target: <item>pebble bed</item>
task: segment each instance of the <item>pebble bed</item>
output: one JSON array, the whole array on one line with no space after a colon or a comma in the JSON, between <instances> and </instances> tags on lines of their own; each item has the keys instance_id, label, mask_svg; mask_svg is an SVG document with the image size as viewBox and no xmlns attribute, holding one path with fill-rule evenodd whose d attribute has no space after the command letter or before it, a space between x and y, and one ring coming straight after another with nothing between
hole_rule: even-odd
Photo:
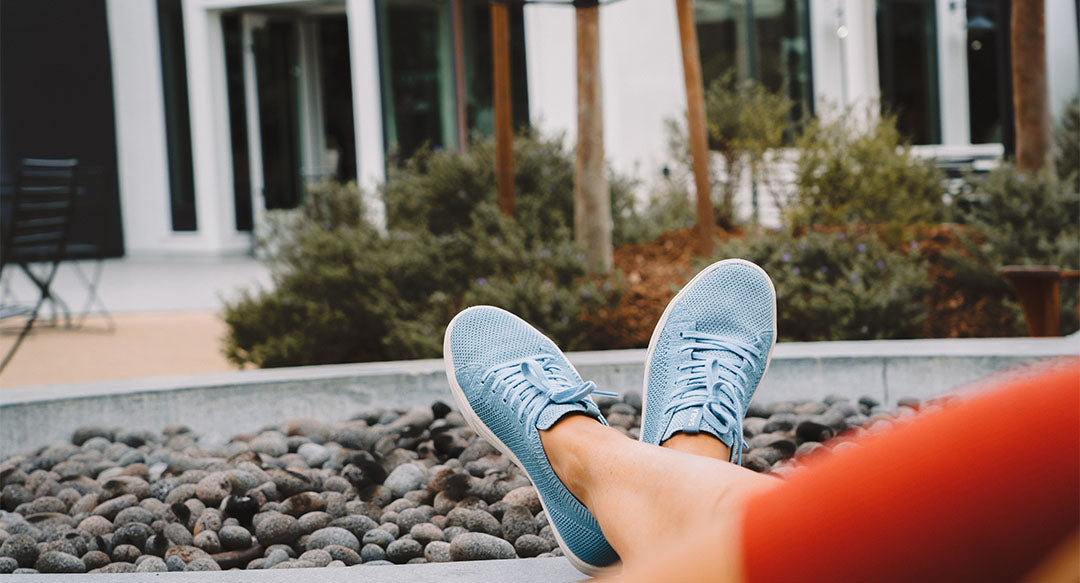
<instances>
[{"instance_id":1,"label":"pebble bed","mask_svg":"<svg viewBox=\"0 0 1080 583\"><path fill-rule=\"evenodd\" d=\"M107 573L372 566L413 563L558 556L562 555L537 495L524 473L468 427L461 415L440 401L427 408L361 410L343 424L327 424L311 419L293 419L251 435L196 435L186 426L172 425L157 432L90 426L78 428L69 440L0 461L0 573ZM901 399L893 409L866 398L829 397L821 401L788 401L751 405L743 430L750 447L742 463L755 471L785 475L795 470L806 453L857 446L844 437L887 426L925 406L914 399ZM622 399L597 398L610 425L637 439L641 395L630 393Z\"/></svg>"}]
</instances>

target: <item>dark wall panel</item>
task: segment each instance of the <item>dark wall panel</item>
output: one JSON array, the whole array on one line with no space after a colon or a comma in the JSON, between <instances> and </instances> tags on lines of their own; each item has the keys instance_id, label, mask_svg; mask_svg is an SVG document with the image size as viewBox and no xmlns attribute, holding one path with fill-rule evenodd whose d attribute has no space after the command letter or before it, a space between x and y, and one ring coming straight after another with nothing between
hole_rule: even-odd
<instances>
[{"instance_id":1,"label":"dark wall panel","mask_svg":"<svg viewBox=\"0 0 1080 583\"><path fill-rule=\"evenodd\" d=\"M14 179L19 159L25 157L75 157L81 161L82 186L76 209L77 216L72 235L74 242L97 243L111 256L123 255L117 182L117 160L109 44L104 0L0 0L0 104L2 119L2 150L0 154L0 168L7 183Z\"/></svg>"}]
</instances>

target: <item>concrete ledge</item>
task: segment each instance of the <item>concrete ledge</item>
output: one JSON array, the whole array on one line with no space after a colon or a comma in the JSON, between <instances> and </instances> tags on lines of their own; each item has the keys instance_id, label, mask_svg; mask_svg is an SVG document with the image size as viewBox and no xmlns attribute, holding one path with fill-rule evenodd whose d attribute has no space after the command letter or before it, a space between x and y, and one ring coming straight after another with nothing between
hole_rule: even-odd
<instances>
[{"instance_id":1,"label":"concrete ledge","mask_svg":"<svg viewBox=\"0 0 1080 583\"><path fill-rule=\"evenodd\" d=\"M241 571L104 574L60 574L4 575L4 581L22 581L48 583L98 583L107 582L128 583L194 583L209 579L217 583L351 583L358 581L369 583L413 583L419 581L429 581L441 583L484 583L510 581L517 583L567 583L588 580L586 576L577 571L564 557L554 558L463 562L389 566L360 566L336 569L278 569Z\"/></svg>"},{"instance_id":2,"label":"concrete ledge","mask_svg":"<svg viewBox=\"0 0 1080 583\"><path fill-rule=\"evenodd\" d=\"M0 455L6 455L69 437L75 427L91 424L158 430L169 423L183 423L200 432L237 433L251 431L289 418L314 417L327 422L345 421L361 406L423 406L435 400L451 400L441 359L411 361L302 367L18 388L0 390ZM901 396L927 398L949 392L993 373L1050 358L1080 355L1080 335L1063 338L972 339L781 343L775 349L770 370L756 397L762 401L822 397L836 392L854 397L867 395L888 403ZM623 392L640 392L644 370L644 349L571 353L569 357L585 378L596 381L601 388Z\"/></svg>"}]
</instances>

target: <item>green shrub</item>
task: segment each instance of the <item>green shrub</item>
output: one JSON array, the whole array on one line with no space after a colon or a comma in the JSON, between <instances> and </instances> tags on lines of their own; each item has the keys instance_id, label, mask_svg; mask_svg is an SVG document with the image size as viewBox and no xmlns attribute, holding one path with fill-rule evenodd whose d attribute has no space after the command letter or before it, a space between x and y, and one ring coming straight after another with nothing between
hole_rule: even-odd
<instances>
[{"instance_id":1,"label":"green shrub","mask_svg":"<svg viewBox=\"0 0 1080 583\"><path fill-rule=\"evenodd\" d=\"M696 225L696 200L691 191L694 178L686 126L672 118L665 121L668 136L667 147L671 164L665 168L663 182L643 201L638 201L632 194L637 185L617 176L611 178L613 199L614 245L652 242L664 233ZM714 210L720 207L718 197L723 192L713 164L710 169Z\"/></svg>"},{"instance_id":2,"label":"green shrub","mask_svg":"<svg viewBox=\"0 0 1080 583\"><path fill-rule=\"evenodd\" d=\"M623 205L620 200L613 201L614 211L613 215L614 223L613 239L615 245L642 243L654 241L664 233L696 225L696 208L689 192L675 183L669 181L660 192L652 194L640 210L634 199L626 199Z\"/></svg>"},{"instance_id":3,"label":"green shrub","mask_svg":"<svg viewBox=\"0 0 1080 583\"><path fill-rule=\"evenodd\" d=\"M468 223L471 214L481 203L494 203L496 199L494 171L494 142L487 138L473 145L468 155L453 151L422 149L411 158L391 165L388 182L383 189L390 229L425 230L438 234L449 233ZM528 240L550 241L564 236L573 229L574 195L574 159L559 137L545 137L531 129L514 138L515 195L515 217ZM673 227L666 215L668 201L678 201L667 196L650 199L644 210L640 210L634 192L639 186L635 181L612 172L609 177L611 194L614 244L651 240Z\"/></svg>"},{"instance_id":4,"label":"green shrub","mask_svg":"<svg viewBox=\"0 0 1080 583\"><path fill-rule=\"evenodd\" d=\"M1013 164L1004 164L984 177L970 177L967 196L968 204L958 207L955 218L971 227L977 236L966 239L965 254L954 252L948 258L958 285L980 289L1012 305L1019 315L1019 307L1001 275L1003 265L1052 265L1067 269L1080 269L1080 193L1048 170L1032 176L1018 173ZM1061 290L1061 327L1063 334L1077 330L1077 285L1066 281Z\"/></svg>"},{"instance_id":5,"label":"green shrub","mask_svg":"<svg viewBox=\"0 0 1080 583\"><path fill-rule=\"evenodd\" d=\"M799 153L795 171L795 190L784 217L789 226L797 228L813 225L838 225L857 222L906 224L937 221L941 218L944 176L931 162L915 158L907 144L903 144L893 117L881 117L863 131L845 122L853 113L849 111L840 116L828 116L832 121L816 118L808 124L796 144Z\"/></svg>"},{"instance_id":6,"label":"green shrub","mask_svg":"<svg viewBox=\"0 0 1080 583\"><path fill-rule=\"evenodd\" d=\"M716 258L741 257L757 263L770 275L776 287L778 306L778 331L780 339L797 341L920 337L926 309L925 297L929 288L926 265L920 258L915 244L901 251L893 250L871 232L854 226L830 231L810 231L798 237L789 231L763 231L719 244Z\"/></svg>"},{"instance_id":7,"label":"green shrub","mask_svg":"<svg viewBox=\"0 0 1080 583\"><path fill-rule=\"evenodd\" d=\"M767 151L783 146L787 135L792 134L793 124L788 120L795 103L782 92L771 92L763 85L753 80L737 81L732 69L708 85L705 96L706 116L710 147L720 153L724 161L726 179L719 184L719 202L715 205L718 224L729 230L735 223L734 195L744 172L749 171L755 179L766 179L765 155Z\"/></svg>"},{"instance_id":8,"label":"green shrub","mask_svg":"<svg viewBox=\"0 0 1080 583\"><path fill-rule=\"evenodd\" d=\"M234 364L252 363L264 367L435 357L440 356L443 332L452 315L467 305L478 303L496 304L523 316L567 349L594 349L586 315L614 306L619 296L616 281L594 282L586 278L580 249L572 243L568 217L555 211L528 215L530 205L562 193L536 188L519 190L520 222L500 214L493 201L493 174L482 170L484 164L471 156L424 151L395 172L399 181L385 189L390 229L384 236L361 218L360 194L355 185L322 184L311 189L304 206L288 215L277 214L270 239L262 242L275 284L272 290L246 293L226 306L226 355ZM549 149L517 168L538 178L558 163L558 151ZM551 142L531 143L526 140L525 147L542 149ZM445 196L411 200L437 191ZM479 159L486 155L482 145L475 152Z\"/></svg>"},{"instance_id":9,"label":"green shrub","mask_svg":"<svg viewBox=\"0 0 1080 583\"><path fill-rule=\"evenodd\" d=\"M389 228L413 231L425 230L439 235L453 232L469 224L471 214L482 203L494 203L496 199L494 168L495 164L494 140L484 139L472 145L469 154L448 150L433 151L425 147L408 159L391 166L383 191ZM544 137L533 131L514 136L514 155L515 216L528 239L548 240L563 228L572 229L574 204L574 160L564 147L560 138Z\"/></svg>"},{"instance_id":10,"label":"green shrub","mask_svg":"<svg viewBox=\"0 0 1080 583\"><path fill-rule=\"evenodd\" d=\"M1058 175L1062 181L1069 185L1074 190L1080 192L1080 98L1074 96L1068 103L1059 124L1055 129L1056 154L1056 164Z\"/></svg>"}]
</instances>

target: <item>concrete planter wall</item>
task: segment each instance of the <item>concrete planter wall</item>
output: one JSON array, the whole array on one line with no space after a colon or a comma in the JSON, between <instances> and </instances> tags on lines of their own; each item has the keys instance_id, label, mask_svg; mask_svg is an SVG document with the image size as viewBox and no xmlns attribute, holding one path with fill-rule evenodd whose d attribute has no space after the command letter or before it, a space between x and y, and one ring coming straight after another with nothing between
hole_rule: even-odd
<instances>
[{"instance_id":1,"label":"concrete planter wall","mask_svg":"<svg viewBox=\"0 0 1080 583\"><path fill-rule=\"evenodd\" d=\"M441 359L416 361L319 366L7 389L0 392L0 457L69 437L74 428L88 424L159 430L169 423L183 423L200 432L215 432L227 435L250 431L294 417L314 417L327 422L346 420L362 405L409 406L451 399ZM767 377L756 398L764 402L787 399L818 398L834 393L857 397L866 395L888 404L903 396L928 398L957 389L1003 369L1028 366L1043 359L1080 355L1080 336L1051 339L985 339L783 343L776 347ZM601 388L623 392L641 391L645 350L570 353L569 357L585 378L595 380Z\"/></svg>"}]
</instances>

